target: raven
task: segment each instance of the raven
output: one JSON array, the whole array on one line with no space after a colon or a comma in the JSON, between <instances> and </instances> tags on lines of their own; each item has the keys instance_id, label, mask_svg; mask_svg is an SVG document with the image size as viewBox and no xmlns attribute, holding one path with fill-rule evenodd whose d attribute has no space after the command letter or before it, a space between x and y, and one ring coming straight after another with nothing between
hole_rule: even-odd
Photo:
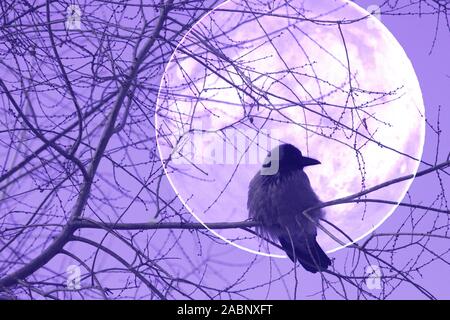
<instances>
[{"instance_id":1,"label":"raven","mask_svg":"<svg viewBox=\"0 0 450 320\"><path fill-rule=\"evenodd\" d=\"M318 220L325 215L321 209L309 211L307 216L303 214L305 210L320 204L321 202L313 190L308 177L303 169L307 166L321 164L318 160L303 156L300 150L291 144L282 144L271 151L265 160L262 168L251 181L249 185L247 208L249 212L249 217L262 225L257 229L259 236L269 238L275 241L278 240L281 246L292 261L297 261L308 271L313 273L326 270L331 263L329 258L316 241Z\"/></svg>"}]
</instances>

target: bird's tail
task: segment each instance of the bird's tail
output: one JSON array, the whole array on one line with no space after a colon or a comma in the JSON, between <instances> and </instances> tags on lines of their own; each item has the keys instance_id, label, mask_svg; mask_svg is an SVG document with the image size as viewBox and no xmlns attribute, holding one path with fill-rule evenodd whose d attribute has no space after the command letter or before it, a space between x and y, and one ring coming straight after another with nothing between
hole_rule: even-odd
<instances>
[{"instance_id":1,"label":"bird's tail","mask_svg":"<svg viewBox=\"0 0 450 320\"><path fill-rule=\"evenodd\" d=\"M321 248L317 242L315 236L308 236L305 240L300 242L293 239L292 240L287 236L279 236L278 238L282 247L286 253L294 263L296 259L307 271L314 273L326 270L331 263L331 261L326 254Z\"/></svg>"}]
</instances>

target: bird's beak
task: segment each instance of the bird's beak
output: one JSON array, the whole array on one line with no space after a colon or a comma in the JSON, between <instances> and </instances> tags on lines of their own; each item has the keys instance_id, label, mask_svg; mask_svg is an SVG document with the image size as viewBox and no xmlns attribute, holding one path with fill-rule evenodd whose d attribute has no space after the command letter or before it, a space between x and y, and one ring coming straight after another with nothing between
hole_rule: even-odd
<instances>
[{"instance_id":1,"label":"bird's beak","mask_svg":"<svg viewBox=\"0 0 450 320\"><path fill-rule=\"evenodd\" d=\"M304 167L309 166L321 164L321 162L315 159L307 157L303 157L302 159L302 163Z\"/></svg>"}]
</instances>

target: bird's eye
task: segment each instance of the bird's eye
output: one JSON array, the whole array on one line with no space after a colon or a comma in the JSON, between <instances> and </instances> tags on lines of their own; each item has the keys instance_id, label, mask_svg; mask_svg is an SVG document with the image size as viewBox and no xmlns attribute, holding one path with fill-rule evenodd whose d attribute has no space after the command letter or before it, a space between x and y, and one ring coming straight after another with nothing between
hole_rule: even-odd
<instances>
[{"instance_id":1,"label":"bird's eye","mask_svg":"<svg viewBox=\"0 0 450 320\"><path fill-rule=\"evenodd\" d=\"M272 164L271 165L271 161L265 163L264 162L263 167L268 168L270 168Z\"/></svg>"}]
</instances>

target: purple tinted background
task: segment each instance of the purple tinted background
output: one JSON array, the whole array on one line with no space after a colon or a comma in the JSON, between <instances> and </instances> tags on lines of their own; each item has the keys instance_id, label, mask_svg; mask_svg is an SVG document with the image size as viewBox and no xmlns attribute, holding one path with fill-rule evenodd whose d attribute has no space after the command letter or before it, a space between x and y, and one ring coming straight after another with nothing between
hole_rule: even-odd
<instances>
[{"instance_id":1,"label":"purple tinted background","mask_svg":"<svg viewBox=\"0 0 450 320\"><path fill-rule=\"evenodd\" d=\"M432 45L436 23L436 16L400 16L382 15L381 20L397 39L409 56L416 71L422 90L428 122L436 124L438 105L442 106L441 120L442 138L438 162L444 160L450 150L448 141L450 125L450 112L447 107L450 96L449 84L450 66L448 59L450 48L450 37L442 21L434 50L429 54ZM242 283L236 290L243 289L242 293L245 297L255 299L292 299L295 277L292 273L281 281L273 281L278 276L277 267L282 273L291 271L292 263L289 259L272 259L251 254L227 244L201 240L202 250L191 241L180 240L184 250L184 256L178 249L170 254L181 259L180 265L186 262L185 254L196 265L206 264L205 281L218 287L224 287L240 279ZM414 278L435 296L441 298L450 298L450 276L444 276L448 266L443 261L437 261L422 269L422 279ZM435 175L420 178L413 182L410 192L413 203L431 204L440 190ZM311 274L298 267L297 273L298 285L297 299L321 299L322 282L320 276ZM395 232L405 220L410 211L404 208L398 208L393 214L376 232L381 233ZM428 126L424 149L423 160L429 163L435 163L437 138ZM423 299L423 295L411 286L403 284L389 297L400 299ZM415 247L392 257L392 263L399 268L411 261L420 250ZM341 250L331 255L340 264L346 259L351 260L353 251ZM447 248L446 241L431 241L427 244L436 252L445 252ZM420 224L425 229L435 222L435 215L429 213ZM169 185L165 184L163 198L169 199L174 195ZM370 1L354 1L365 9L374 3ZM341 298L330 290L327 293L327 298ZM113 283L122 283L120 277L114 275ZM449 223L441 216L438 224ZM258 286L272 280L271 286ZM249 272L244 272L250 264L253 264ZM368 264L360 263L360 268L365 268ZM117 252L122 252L121 247L116 247ZM191 279L199 279L194 274ZM205 261L207 255L213 256ZM421 170L428 167L421 165ZM365 274L360 269L359 274ZM127 256L124 249L123 256ZM375 294L380 292L375 290Z\"/></svg>"},{"instance_id":2,"label":"purple tinted background","mask_svg":"<svg viewBox=\"0 0 450 320\"><path fill-rule=\"evenodd\" d=\"M450 63L449 59L450 49L450 37L448 28L441 19L435 46L430 54L437 22L435 17L419 16L382 16L381 20L402 45L410 59L415 69L422 91L426 112L426 119L435 126L437 119L438 109L441 105L441 123L442 137L440 154L437 162L444 161L450 152L450 111L448 105L450 98ZM435 296L444 299L450 298L450 277L447 273L445 263L438 261L425 269L426 271L423 275L424 284ZM409 189L413 199L427 203L434 201L439 189L433 176L417 178ZM437 138L428 125L426 131L426 136L423 154L423 160L430 163L435 163ZM376 232L392 232L401 222L408 210L403 208L398 208L388 220L379 228ZM419 298L416 291L405 288L397 291L391 298L408 299ZM440 245L432 248L439 252L445 252L449 247L445 242L435 242ZM354 1L365 9L372 4L370 1ZM404 256L405 261L414 257ZM430 215L428 217L430 221L435 218ZM421 166L419 170L427 168L425 166Z\"/></svg>"},{"instance_id":3,"label":"purple tinted background","mask_svg":"<svg viewBox=\"0 0 450 320\"><path fill-rule=\"evenodd\" d=\"M382 21L402 45L410 58L415 69L421 86L426 109L426 117L431 124L436 124L438 105L442 106L441 120L442 138L438 162L444 160L450 150L449 140L450 130L450 113L448 109L450 76L450 64L448 60L450 49L449 31L445 29L445 19L441 20L437 40L433 52L429 54L433 41L437 16L398 16L382 15ZM201 264L204 258L199 252L213 256L207 263L208 268L206 278L209 282L225 288L227 283L236 281L242 276L245 297L257 299L271 298L276 299L292 298L292 294L288 295L286 288L291 292L294 285L294 278L292 274L281 281L276 281L270 286L250 288L277 277L276 266L269 264L275 260L258 256L255 262L255 256L227 244L203 241L201 251L192 240L184 242L180 240L181 245L186 244L183 255L179 249L170 254L180 260L180 264L185 263L188 270L186 255L197 264ZM443 261L436 261L423 269L422 278L415 279L438 298L450 298L450 275L446 275L449 266ZM433 202L440 191L435 174L417 179L413 182L410 193L414 203L429 205ZM298 269L299 288L297 298L320 298L321 280L319 276ZM399 208L376 232L393 232L403 223L410 210ZM437 140L431 129L427 126L427 134L423 157L424 161L431 163L435 162ZM410 286L401 285L390 298L411 299L425 297ZM393 258L394 265L400 267L412 259L419 249L407 250ZM67 246L80 256L87 255L92 251L77 242ZM448 249L447 240L429 242L429 247L438 252L444 252ZM110 285L123 285L125 279L117 274L110 274L108 280ZM288 259L282 260L276 259L277 266L284 272L291 270L292 264ZM120 253L123 258L133 257L120 243L115 243L114 251ZM330 256L340 262L347 258L350 250L342 250ZM148 221L148 216L136 216L140 211L136 210L127 217L129 221ZM422 226L433 224L435 215L425 215ZM61 264L62 274L67 264L67 258L64 262L58 256L51 264ZM173 192L166 184L163 197L169 200L172 196ZM369 1L354 1L365 8L375 3ZM443 214L437 224L449 223ZM94 238L100 238L99 234L94 231L88 233ZM250 272L244 272L251 262L254 262ZM329 292L326 298L339 298ZM180 266L178 271L182 275L185 270ZM165 237L161 231L159 240ZM185 237L193 238L189 233ZM105 262L109 267L112 262ZM448 177L444 177L448 183Z\"/></svg>"},{"instance_id":4,"label":"purple tinted background","mask_svg":"<svg viewBox=\"0 0 450 320\"><path fill-rule=\"evenodd\" d=\"M414 67L421 86L426 110L426 117L429 123L436 125L438 105L442 106L441 115L441 122L442 138L440 151L437 162L445 160L450 150L450 146L448 138L450 133L450 112L447 107L450 99L450 64L449 60L450 46L450 37L445 23L441 20L435 45L430 55L437 21L435 16L412 16L382 15L381 20L404 48ZM441 261L436 261L423 269L422 279L415 279L429 290L432 294L441 299L450 298L450 275L446 275L446 264ZM431 204L440 191L434 175L416 179L411 186L410 193L414 203ZM230 265L222 264L218 266L223 277L234 279L235 273L233 266L244 265L253 259L252 254L230 247L216 246L218 250L228 252L221 256L221 261L230 261ZM319 276L310 274L299 269L298 279L300 288L296 298L320 298L321 281ZM393 215L376 231L380 233L387 233L394 232L404 221L410 209L398 208ZM286 294L283 283L276 283L271 287L270 294L266 295L268 288L251 290L250 297L255 298L263 298L284 299L289 298ZM429 163L435 163L437 137L427 125L426 138L423 156L423 160ZM247 274L245 281L247 285L260 282L265 278L269 278L268 264L263 261L255 266L251 272ZM401 286L389 298L394 299L421 299L425 297L409 286ZM395 256L394 265L399 267L413 259L418 250L411 250ZM445 241L436 242L432 241L428 244L435 252L445 252L448 248ZM349 258L345 249L331 255L338 261ZM423 225L434 223L435 215L425 215L426 221L422 221ZM365 9L374 3L370 1L354 1ZM290 260L278 261L279 266L288 268L291 264ZM287 279L285 285L291 288L294 284ZM328 298L340 298L331 294ZM270 260L267 258L261 258L257 261ZM421 166L418 170L427 168L427 166Z\"/></svg>"}]
</instances>

